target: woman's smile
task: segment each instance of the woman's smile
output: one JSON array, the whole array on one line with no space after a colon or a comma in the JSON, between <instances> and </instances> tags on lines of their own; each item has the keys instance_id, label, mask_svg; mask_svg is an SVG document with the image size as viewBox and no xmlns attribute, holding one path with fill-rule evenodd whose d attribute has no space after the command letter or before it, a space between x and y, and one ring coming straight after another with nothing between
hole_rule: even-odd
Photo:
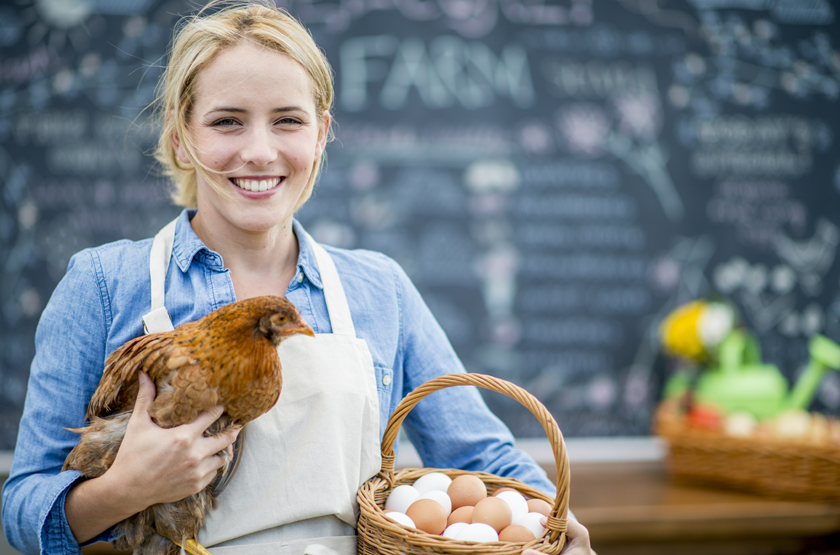
<instances>
[{"instance_id":1,"label":"woman's smile","mask_svg":"<svg viewBox=\"0 0 840 555\"><path fill-rule=\"evenodd\" d=\"M285 177L270 176L272 177L247 177L229 178L230 181L237 187L245 191L254 192L259 192L272 191L284 181Z\"/></svg>"}]
</instances>

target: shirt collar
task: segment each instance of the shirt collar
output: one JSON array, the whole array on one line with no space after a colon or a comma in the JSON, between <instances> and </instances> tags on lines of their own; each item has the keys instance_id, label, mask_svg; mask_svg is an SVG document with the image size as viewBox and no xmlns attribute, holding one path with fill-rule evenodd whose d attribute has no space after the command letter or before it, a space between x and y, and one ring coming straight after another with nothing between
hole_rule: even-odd
<instances>
[{"instance_id":1,"label":"shirt collar","mask_svg":"<svg viewBox=\"0 0 840 555\"><path fill-rule=\"evenodd\" d=\"M186 273L194 258L201 252L205 255L202 261L209 266L213 266L214 262L221 267L223 264L220 256L209 249L195 233L190 223L191 219L196 213L196 209L184 209L178 218L178 222L176 225L175 236L173 245L172 256L181 271Z\"/></svg>"},{"instance_id":2,"label":"shirt collar","mask_svg":"<svg viewBox=\"0 0 840 555\"><path fill-rule=\"evenodd\" d=\"M187 272L194 258L201 253L202 262L211 267L218 265L221 270L224 266L220 255L210 250L195 233L189 222L196 213L196 209L184 209L179 216L176 226L175 237L172 251L174 260L182 272ZM297 263L297 273L302 273L316 288L323 289L321 278L310 239L300 222L293 219L293 230L298 239L299 247L299 255Z\"/></svg>"},{"instance_id":3,"label":"shirt collar","mask_svg":"<svg viewBox=\"0 0 840 555\"><path fill-rule=\"evenodd\" d=\"M300 222L295 219L293 221L293 230L298 239L299 247L299 255L297 265L297 271L301 273L315 286L320 289L323 289L320 273L316 262L314 250L310 241L310 237L305 231Z\"/></svg>"}]
</instances>

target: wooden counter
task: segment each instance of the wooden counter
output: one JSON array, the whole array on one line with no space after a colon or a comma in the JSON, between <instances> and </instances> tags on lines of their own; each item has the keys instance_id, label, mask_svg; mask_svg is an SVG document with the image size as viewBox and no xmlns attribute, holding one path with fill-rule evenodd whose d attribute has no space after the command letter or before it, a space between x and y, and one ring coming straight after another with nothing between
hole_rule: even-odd
<instances>
[{"instance_id":1,"label":"wooden counter","mask_svg":"<svg viewBox=\"0 0 840 555\"><path fill-rule=\"evenodd\" d=\"M581 522L589 528L593 546L599 555L672 554L797 554L840 553L840 505L772 500L747 494L705 488L674 482L669 479L662 461L648 462L571 464L571 498L570 507Z\"/></svg>"}]
</instances>

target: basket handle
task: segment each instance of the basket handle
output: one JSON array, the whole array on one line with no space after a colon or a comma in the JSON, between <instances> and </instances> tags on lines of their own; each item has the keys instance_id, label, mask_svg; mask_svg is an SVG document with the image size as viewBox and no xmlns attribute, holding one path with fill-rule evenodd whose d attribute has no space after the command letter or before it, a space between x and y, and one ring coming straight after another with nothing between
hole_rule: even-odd
<instances>
[{"instance_id":1,"label":"basket handle","mask_svg":"<svg viewBox=\"0 0 840 555\"><path fill-rule=\"evenodd\" d=\"M541 423L547 435L553 450L557 474L557 495L546 526L551 532L550 541L555 542L560 533L565 533L568 514L570 479L569 461L562 434L554 418L542 403L534 396L519 386L492 376L472 373L447 374L430 380L415 389L402 400L391 416L383 436L381 445L382 463L381 476L390 482L393 488L395 459L394 447L402 422L418 402L433 392L450 387L468 385L480 387L506 395L518 401L530 411Z\"/></svg>"}]
</instances>

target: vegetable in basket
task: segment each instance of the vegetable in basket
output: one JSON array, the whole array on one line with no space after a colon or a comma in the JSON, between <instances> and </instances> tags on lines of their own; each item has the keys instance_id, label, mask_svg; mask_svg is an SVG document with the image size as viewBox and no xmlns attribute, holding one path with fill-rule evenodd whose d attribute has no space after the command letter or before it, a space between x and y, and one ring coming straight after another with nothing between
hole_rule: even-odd
<instances>
[{"instance_id":1,"label":"vegetable in basket","mask_svg":"<svg viewBox=\"0 0 840 555\"><path fill-rule=\"evenodd\" d=\"M660 330L665 351L691 361L692 366L678 372L665 383L664 394L665 402L687 403L686 423L695 427L726 431L731 435L750 435L760 422L776 421L776 431L783 435L796 435L796 430L802 428L803 415L809 406L824 375L829 369L840 369L840 346L826 336L814 335L809 342L810 360L805 370L792 388L776 366L762 363L759 343L749 331L735 326L734 310L724 303L696 301L678 308L664 320Z\"/></svg>"}]
</instances>

